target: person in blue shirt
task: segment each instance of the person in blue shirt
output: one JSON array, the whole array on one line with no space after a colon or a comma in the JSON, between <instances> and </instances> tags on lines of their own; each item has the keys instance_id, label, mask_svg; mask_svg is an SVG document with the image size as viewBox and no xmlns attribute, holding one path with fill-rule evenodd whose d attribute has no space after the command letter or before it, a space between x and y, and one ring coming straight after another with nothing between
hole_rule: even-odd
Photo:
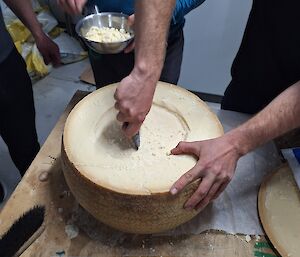
<instances>
[{"instance_id":1,"label":"person in blue shirt","mask_svg":"<svg viewBox=\"0 0 300 257\"><path fill-rule=\"evenodd\" d=\"M176 84L179 76L182 57L183 45L183 37L182 28L184 24L184 15L197 6L201 4L204 0L199 1L151 0L135 0L133 9L133 1L119 0L104 0L98 3L101 11L114 11L125 12L130 15L134 12L135 48L134 53L126 54L122 53L118 55L99 55L91 52L90 55L93 71L95 72L97 87L120 81L114 95L116 102L115 107L118 111L117 120L127 125L122 127L124 134L129 138L133 137L139 130L149 111L152 105L152 101L156 86L159 79ZM75 15L81 13L88 0L57 0L62 8L71 15ZM88 4L92 5L91 0Z\"/></svg>"},{"instance_id":2,"label":"person in blue shirt","mask_svg":"<svg viewBox=\"0 0 300 257\"><path fill-rule=\"evenodd\" d=\"M177 84L180 74L183 53L184 39L183 29L185 22L185 15L205 1L203 0L177 0L176 3L175 8L172 15L167 44L166 54L163 68L161 73L160 80L168 83ZM113 83L119 82L130 73L134 65L134 51L129 51L132 49L125 49L125 51L119 54L115 54L101 55L91 50L89 52L89 56L95 79L97 88ZM108 1L102 0L89 0L87 3L88 9L93 9L94 4L98 6L100 12L120 12L129 15L134 15L134 0L112 0Z\"/></svg>"}]
</instances>

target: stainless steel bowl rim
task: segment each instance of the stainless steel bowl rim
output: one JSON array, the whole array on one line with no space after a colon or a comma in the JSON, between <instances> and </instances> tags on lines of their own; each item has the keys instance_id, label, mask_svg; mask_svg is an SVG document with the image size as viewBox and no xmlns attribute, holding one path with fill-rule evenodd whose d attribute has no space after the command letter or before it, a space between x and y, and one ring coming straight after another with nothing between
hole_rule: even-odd
<instances>
[{"instance_id":1,"label":"stainless steel bowl rim","mask_svg":"<svg viewBox=\"0 0 300 257\"><path fill-rule=\"evenodd\" d=\"M125 14L116 12L101 12L99 13L91 14L85 17L78 21L75 27L75 30L78 35L85 40L89 42L96 43L100 43L101 45L101 42L90 40L81 34L80 29L81 26L84 21L89 19L95 16L104 16L109 15L119 17L123 17L128 19L129 16ZM131 37L128 39L124 41L111 42L103 43L106 44L116 44L123 43L131 41L134 37L134 33L133 30L131 30L126 32L129 32Z\"/></svg>"}]
</instances>

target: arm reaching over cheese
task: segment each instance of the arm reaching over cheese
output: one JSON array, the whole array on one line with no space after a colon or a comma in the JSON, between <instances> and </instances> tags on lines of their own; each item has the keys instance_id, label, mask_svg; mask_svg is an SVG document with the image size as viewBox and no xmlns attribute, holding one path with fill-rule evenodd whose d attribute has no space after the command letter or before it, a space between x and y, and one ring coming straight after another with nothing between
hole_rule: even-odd
<instances>
[{"instance_id":1,"label":"arm reaching over cheese","mask_svg":"<svg viewBox=\"0 0 300 257\"><path fill-rule=\"evenodd\" d=\"M131 51L135 46L135 63L132 72L120 82L120 84L115 93L116 102L115 107L119 112L117 116L117 120L130 125L122 127L125 134L129 139L137 133L151 107L156 85L161 73L165 57L167 34L170 23L172 13L176 0L137 0L135 3L134 26L135 32L135 43L129 47L126 52ZM57 0L63 9L72 14L76 14L80 13L87 0Z\"/></svg>"},{"instance_id":2,"label":"arm reaching over cheese","mask_svg":"<svg viewBox=\"0 0 300 257\"><path fill-rule=\"evenodd\" d=\"M12 10L30 31L34 37L37 47L42 55L45 63L47 64L52 63L54 67L60 65L60 58L59 49L57 45L43 32L41 25L40 25L32 8L30 0L3 0Z\"/></svg>"},{"instance_id":3,"label":"arm reaching over cheese","mask_svg":"<svg viewBox=\"0 0 300 257\"><path fill-rule=\"evenodd\" d=\"M173 194L180 192L186 185L199 178L203 179L198 188L190 199L185 203L185 208L201 210L212 200L218 197L228 184L233 177L238 159L242 156L270 140L290 130L300 126L300 82L297 82L283 92L266 107L250 120L220 137L215 139L188 143L189 142L180 142L176 148L172 150L172 154L176 155L183 154L188 154L195 155L198 159L197 164L189 171L182 176L172 187L170 191Z\"/></svg>"},{"instance_id":4,"label":"arm reaching over cheese","mask_svg":"<svg viewBox=\"0 0 300 257\"><path fill-rule=\"evenodd\" d=\"M131 73L121 81L115 93L116 104L115 106L119 111L117 119L123 123L127 122L130 124L124 130L125 135L130 138L137 133L151 107L156 85L161 73L165 57L167 34L170 22L171 15L175 4L175 0L153 0L149 1L136 1L135 4L135 62L134 67Z\"/></svg>"},{"instance_id":5,"label":"arm reaching over cheese","mask_svg":"<svg viewBox=\"0 0 300 257\"><path fill-rule=\"evenodd\" d=\"M86 4L87 0L57 0L58 4L63 8L63 10L72 15L77 15L81 13L85 4Z\"/></svg>"}]
</instances>

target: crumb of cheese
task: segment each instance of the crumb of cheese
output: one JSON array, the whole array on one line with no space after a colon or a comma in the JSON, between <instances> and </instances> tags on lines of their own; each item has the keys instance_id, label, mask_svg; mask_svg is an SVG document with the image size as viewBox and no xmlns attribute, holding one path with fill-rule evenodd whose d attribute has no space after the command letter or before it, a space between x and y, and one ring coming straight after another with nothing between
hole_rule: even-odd
<instances>
[{"instance_id":1,"label":"crumb of cheese","mask_svg":"<svg viewBox=\"0 0 300 257\"><path fill-rule=\"evenodd\" d=\"M245 239L248 244L251 240L251 237L248 235L247 236L246 234Z\"/></svg>"}]
</instances>

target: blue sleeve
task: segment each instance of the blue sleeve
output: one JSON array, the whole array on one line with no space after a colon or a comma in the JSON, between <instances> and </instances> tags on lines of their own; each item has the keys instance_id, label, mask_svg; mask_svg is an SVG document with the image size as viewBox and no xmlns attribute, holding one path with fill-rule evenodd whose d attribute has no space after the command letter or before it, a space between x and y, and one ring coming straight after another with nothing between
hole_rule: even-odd
<instances>
[{"instance_id":1,"label":"blue sleeve","mask_svg":"<svg viewBox=\"0 0 300 257\"><path fill-rule=\"evenodd\" d=\"M87 5L91 7L92 11L94 6L96 3L98 7L100 12L119 12L124 13L128 15L130 15L134 13L134 0L88 0Z\"/></svg>"},{"instance_id":2,"label":"blue sleeve","mask_svg":"<svg viewBox=\"0 0 300 257\"><path fill-rule=\"evenodd\" d=\"M176 21L181 20L184 16L197 7L202 4L205 0L177 0L176 3L176 5L173 14L173 20L176 24Z\"/></svg>"}]
</instances>

